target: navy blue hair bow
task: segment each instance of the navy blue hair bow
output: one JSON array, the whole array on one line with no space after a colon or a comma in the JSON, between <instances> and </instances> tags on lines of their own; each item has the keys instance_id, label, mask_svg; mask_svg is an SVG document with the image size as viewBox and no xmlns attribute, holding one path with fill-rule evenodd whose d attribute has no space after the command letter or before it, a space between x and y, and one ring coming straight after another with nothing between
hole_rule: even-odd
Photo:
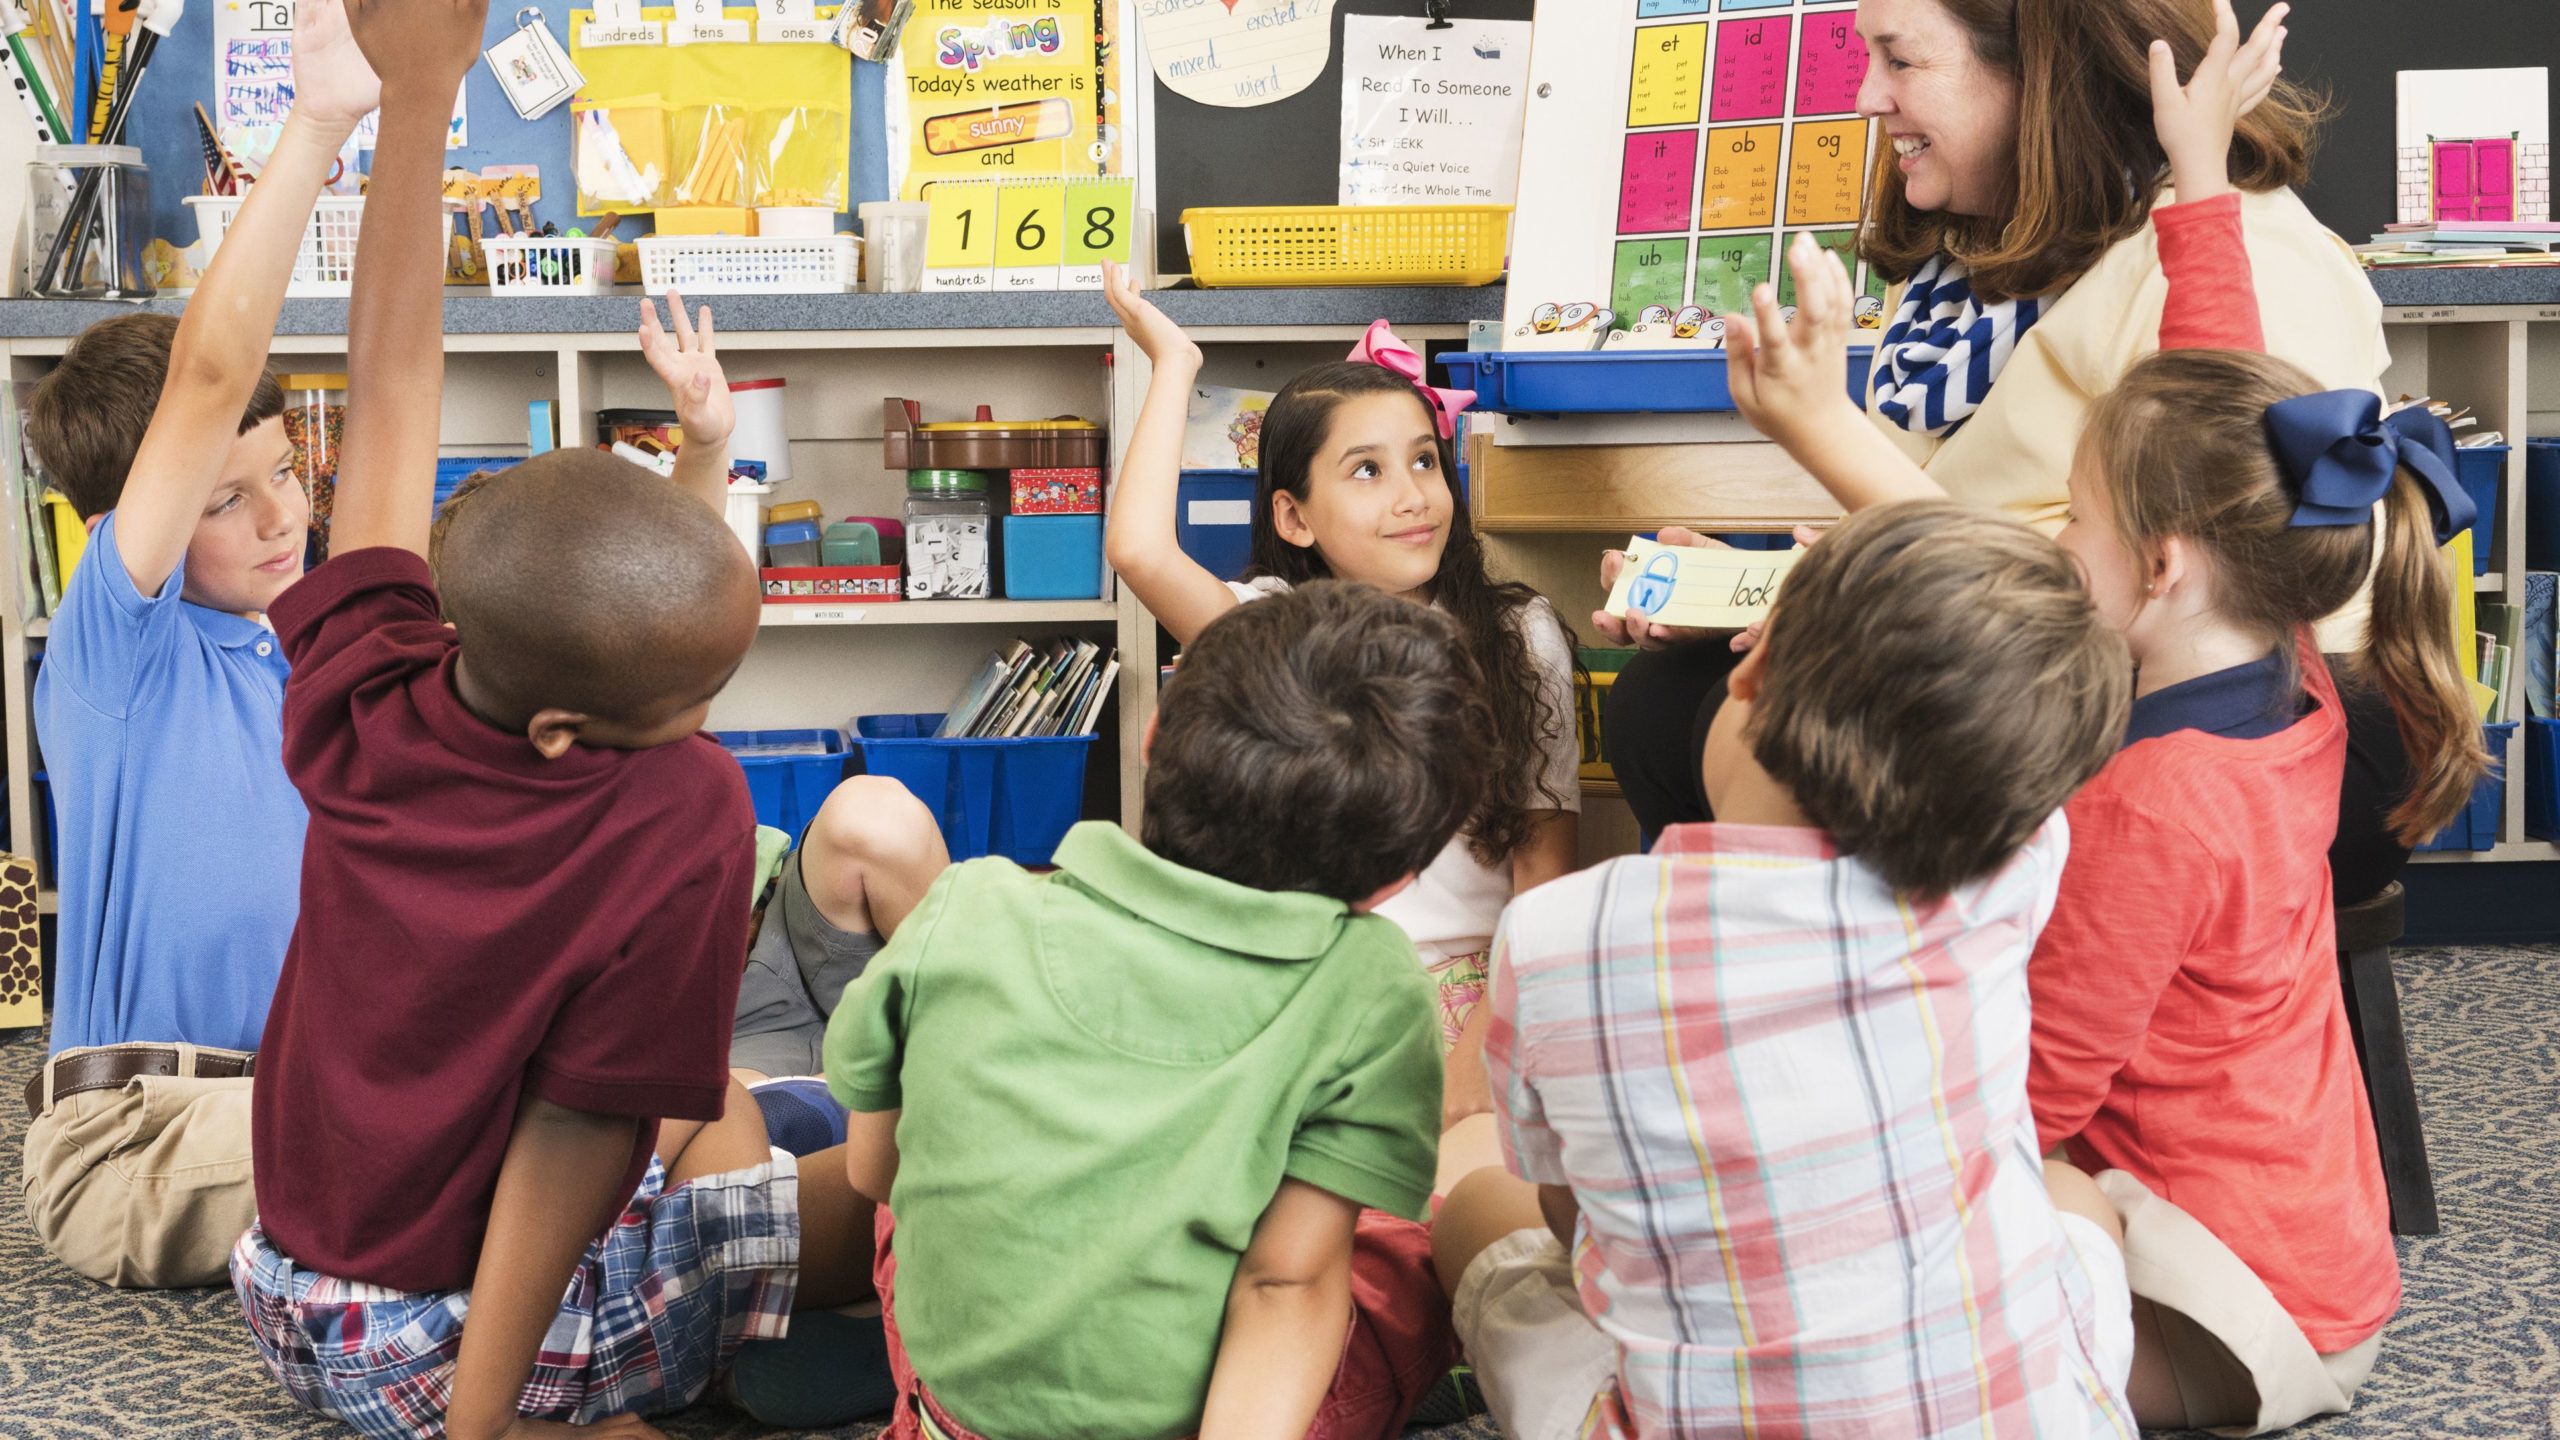
<instances>
[{"instance_id":1,"label":"navy blue hair bow","mask_svg":"<svg viewBox=\"0 0 2560 1440\"><path fill-rule=\"evenodd\" d=\"M2368 524L2373 507L2387 495L2397 469L2405 466L2423 483L2439 544L2476 523L2476 507L2456 478L2453 436L2444 422L2417 406L2383 418L2379 397L2365 390L2341 390L2296 397L2270 406L2265 419L2271 442L2300 499L2289 523L2293 528Z\"/></svg>"}]
</instances>

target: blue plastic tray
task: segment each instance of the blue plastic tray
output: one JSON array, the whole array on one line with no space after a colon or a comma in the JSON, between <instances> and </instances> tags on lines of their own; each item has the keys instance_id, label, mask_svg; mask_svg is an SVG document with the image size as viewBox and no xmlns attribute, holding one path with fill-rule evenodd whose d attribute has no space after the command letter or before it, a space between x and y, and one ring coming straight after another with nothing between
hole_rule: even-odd
<instances>
[{"instance_id":1,"label":"blue plastic tray","mask_svg":"<svg viewBox=\"0 0 2560 1440\"><path fill-rule=\"evenodd\" d=\"M1442 354L1452 385L1477 391L1479 409L1508 414L1691 413L1733 411L1725 351L1700 349L1681 351L1522 352L1487 351ZM1862 407L1874 349L1861 346L1850 349L1848 389Z\"/></svg>"},{"instance_id":2,"label":"blue plastic tray","mask_svg":"<svg viewBox=\"0 0 2560 1440\"><path fill-rule=\"evenodd\" d=\"M847 736L839 728L714 732L713 738L732 753L744 771L758 823L787 832L796 841L844 774L848 758ZM822 745L825 752L817 754L742 754L738 751L809 744Z\"/></svg>"},{"instance_id":3,"label":"blue plastic tray","mask_svg":"<svg viewBox=\"0 0 2560 1440\"><path fill-rule=\"evenodd\" d=\"M942 714L884 714L858 717L853 744L869 773L896 779L935 812L952 861L999 854L1023 865L1047 865L1060 841L1081 816L1086 761L1095 736L934 739Z\"/></svg>"}]
</instances>

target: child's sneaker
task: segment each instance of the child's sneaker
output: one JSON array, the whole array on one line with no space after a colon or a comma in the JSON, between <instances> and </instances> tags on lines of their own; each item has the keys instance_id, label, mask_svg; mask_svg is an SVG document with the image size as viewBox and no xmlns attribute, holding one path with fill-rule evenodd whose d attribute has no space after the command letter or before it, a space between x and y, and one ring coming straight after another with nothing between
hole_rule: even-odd
<instances>
[{"instance_id":1,"label":"child's sneaker","mask_svg":"<svg viewBox=\"0 0 2560 1440\"><path fill-rule=\"evenodd\" d=\"M801 1158L846 1142L846 1116L820 1077L805 1076L770 1080L748 1087L762 1114L770 1143Z\"/></svg>"}]
</instances>

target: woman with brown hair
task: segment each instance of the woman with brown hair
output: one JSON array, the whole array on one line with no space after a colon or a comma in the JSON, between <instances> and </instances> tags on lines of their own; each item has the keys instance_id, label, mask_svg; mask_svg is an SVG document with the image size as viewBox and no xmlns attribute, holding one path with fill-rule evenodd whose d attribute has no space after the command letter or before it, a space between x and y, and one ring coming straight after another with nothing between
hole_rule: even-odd
<instances>
[{"instance_id":1,"label":"woman with brown hair","mask_svg":"<svg viewBox=\"0 0 2560 1440\"><path fill-rule=\"evenodd\" d=\"M2148 47L2164 37L2182 75L2193 71L2215 35L2212 0L1862 0L1857 14L1871 57L1858 105L1884 132L1860 253L1902 288L1876 359L1867 412L1884 434L1956 498L1999 508L2051 533L2068 519L2067 475L2090 407L2157 345L2167 287L2151 212L2174 198L2153 120ZM2239 123L2229 154L2268 352L2302 368L2324 387L2375 389L2387 363L2378 300L2349 251L2292 193L2305 180L2321 102L2281 80ZM1609 756L1646 831L1708 818L1696 762L1736 657L1728 639L1594 616L1605 634L1646 647L1614 683L1606 719ZM2406 787L2406 762L2388 705L2368 690L2346 695L2351 746L2332 861L2339 902L2362 900L2389 884L2408 856L2386 819ZM2341 656L2361 648L2366 602L2362 595L2320 627L2321 650ZM1706 543L1676 528L1662 539Z\"/></svg>"}]
</instances>

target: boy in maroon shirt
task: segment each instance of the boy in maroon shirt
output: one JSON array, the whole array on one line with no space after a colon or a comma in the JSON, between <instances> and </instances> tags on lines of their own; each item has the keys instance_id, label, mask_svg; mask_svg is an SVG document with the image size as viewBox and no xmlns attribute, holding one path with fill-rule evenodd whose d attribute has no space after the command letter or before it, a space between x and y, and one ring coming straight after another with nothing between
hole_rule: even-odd
<instances>
[{"instance_id":1,"label":"boy in maroon shirt","mask_svg":"<svg viewBox=\"0 0 2560 1440\"><path fill-rule=\"evenodd\" d=\"M547 1435L570 1422L652 1434L631 1415L676 1409L701 1395L746 1339L782 1335L793 1304L836 1306L867 1293L869 1216L836 1152L802 1167L767 1145L758 1109L726 1072L727 1047L746 944L752 817L740 771L698 728L755 635L759 599L752 569L718 515L684 487L594 451L559 451L521 465L459 516L446 542L441 597L424 561L441 395L442 252L435 239L449 98L480 50L487 0L349 0L356 42L387 79L349 327L351 393L331 559L272 613L295 670L285 698L285 768L311 811L300 916L262 1044L254 1092L254 1167L261 1220L235 1248L231 1271L263 1358L297 1402L379 1436Z\"/></svg>"}]
</instances>

